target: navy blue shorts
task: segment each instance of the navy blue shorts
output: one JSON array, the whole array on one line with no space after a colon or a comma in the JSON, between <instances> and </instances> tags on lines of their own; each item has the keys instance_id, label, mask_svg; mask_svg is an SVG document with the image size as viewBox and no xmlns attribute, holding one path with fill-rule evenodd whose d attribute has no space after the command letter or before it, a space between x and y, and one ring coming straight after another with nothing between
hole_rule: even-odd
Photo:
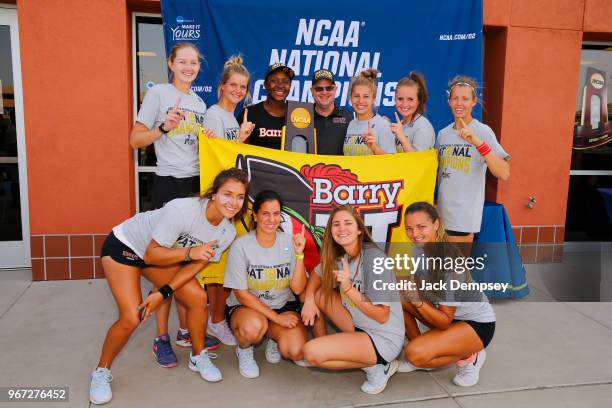
<instances>
[{"instance_id":1,"label":"navy blue shorts","mask_svg":"<svg viewBox=\"0 0 612 408\"><path fill-rule=\"evenodd\" d=\"M115 261L121 264L140 268L144 268L149 266L129 247L121 242L112 231L106 238L103 244L100 257L109 256Z\"/></svg>"},{"instance_id":2,"label":"navy blue shorts","mask_svg":"<svg viewBox=\"0 0 612 408\"><path fill-rule=\"evenodd\" d=\"M460 322L462 321L466 323L471 326L478 336L482 342L485 348L489 345L494 335L496 323L494 322L481 323L470 320L456 320L456 319L452 322Z\"/></svg>"},{"instance_id":3,"label":"navy blue shorts","mask_svg":"<svg viewBox=\"0 0 612 408\"><path fill-rule=\"evenodd\" d=\"M369 334L362 329L355 327L355 331L358 332L362 332L367 334L374 348L375 353L377 359L376 364L380 364L385 365L389 363L389 362L385 360L379 352L373 340Z\"/></svg>"},{"instance_id":4,"label":"navy blue shorts","mask_svg":"<svg viewBox=\"0 0 612 408\"><path fill-rule=\"evenodd\" d=\"M301 308L301 304L297 301L289 301L281 308L277 309L273 309L276 313L280 314L284 312L290 311L297 312L299 315ZM231 323L231 315L239 308L244 306L241 305L236 305L232 306L226 306L225 311L225 318L228 325Z\"/></svg>"}]
</instances>

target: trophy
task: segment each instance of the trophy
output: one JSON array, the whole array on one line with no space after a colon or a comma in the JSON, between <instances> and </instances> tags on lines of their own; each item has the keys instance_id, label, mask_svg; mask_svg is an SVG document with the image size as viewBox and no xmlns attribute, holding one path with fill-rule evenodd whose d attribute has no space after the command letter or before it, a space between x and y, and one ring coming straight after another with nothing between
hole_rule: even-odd
<instances>
[{"instance_id":1,"label":"trophy","mask_svg":"<svg viewBox=\"0 0 612 408\"><path fill-rule=\"evenodd\" d=\"M316 131L314 127L314 111L313 104L309 103L292 101L287 101L287 106L286 123L282 130L281 150L286 151L295 151L316 154Z\"/></svg>"},{"instance_id":2,"label":"trophy","mask_svg":"<svg viewBox=\"0 0 612 408\"><path fill-rule=\"evenodd\" d=\"M612 137L612 121L609 120L608 112L606 72L590 67L586 70L585 83L583 88L582 109L580 124L575 126L573 147L576 149L584 149L596 147L609 142ZM597 101L599 106L599 119L598 126L594 128L592 121L592 102Z\"/></svg>"}]
</instances>

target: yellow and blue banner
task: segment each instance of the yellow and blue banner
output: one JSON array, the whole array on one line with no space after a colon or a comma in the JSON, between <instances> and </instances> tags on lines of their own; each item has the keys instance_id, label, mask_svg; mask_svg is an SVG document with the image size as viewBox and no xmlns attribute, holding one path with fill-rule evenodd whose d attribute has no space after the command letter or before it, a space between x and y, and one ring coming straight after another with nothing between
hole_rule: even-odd
<instances>
[{"instance_id":1,"label":"yellow and blue banner","mask_svg":"<svg viewBox=\"0 0 612 408\"><path fill-rule=\"evenodd\" d=\"M249 199L251 203L258 192L264 190L273 190L280 194L284 202L282 227L285 232L300 231L303 224L306 228L307 242L305 253L306 268L310 270L319 263L318 249L322 242L325 227L331 211L339 205L347 204L358 208L376 243L407 242L403 226L403 210L415 201L427 201L432 203L436 177L437 157L434 150L412 153L403 153L374 156L328 156L280 151L223 140L200 137L201 190L206 191L219 171L235 166L246 171L250 182ZM220 263L206 266L204 283L222 283L226 252ZM239 236L249 230L250 223L250 212L236 225Z\"/></svg>"}]
</instances>

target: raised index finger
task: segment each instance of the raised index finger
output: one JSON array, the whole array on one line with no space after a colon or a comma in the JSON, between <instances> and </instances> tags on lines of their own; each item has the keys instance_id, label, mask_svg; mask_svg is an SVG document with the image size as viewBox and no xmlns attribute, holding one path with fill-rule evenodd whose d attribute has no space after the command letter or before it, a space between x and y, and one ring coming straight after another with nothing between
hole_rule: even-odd
<instances>
[{"instance_id":1,"label":"raised index finger","mask_svg":"<svg viewBox=\"0 0 612 408\"><path fill-rule=\"evenodd\" d=\"M401 125L401 121L397 113L398 112L394 112L395 117L398 125Z\"/></svg>"},{"instance_id":2,"label":"raised index finger","mask_svg":"<svg viewBox=\"0 0 612 408\"><path fill-rule=\"evenodd\" d=\"M248 108L245 108L244 110L243 119L243 123L245 123L249 120L247 119L248 113Z\"/></svg>"},{"instance_id":3,"label":"raised index finger","mask_svg":"<svg viewBox=\"0 0 612 408\"><path fill-rule=\"evenodd\" d=\"M459 120L463 128L467 128L467 126L462 118L459 118Z\"/></svg>"},{"instance_id":4,"label":"raised index finger","mask_svg":"<svg viewBox=\"0 0 612 408\"><path fill-rule=\"evenodd\" d=\"M303 237L305 236L305 224L302 224L302 227L300 235Z\"/></svg>"},{"instance_id":5,"label":"raised index finger","mask_svg":"<svg viewBox=\"0 0 612 408\"><path fill-rule=\"evenodd\" d=\"M372 121L368 120L368 132L371 132L372 128L371 126L371 122Z\"/></svg>"},{"instance_id":6,"label":"raised index finger","mask_svg":"<svg viewBox=\"0 0 612 408\"><path fill-rule=\"evenodd\" d=\"M179 97L176 102L174 106L173 105L173 110L180 110L179 105L180 107L181 98Z\"/></svg>"}]
</instances>

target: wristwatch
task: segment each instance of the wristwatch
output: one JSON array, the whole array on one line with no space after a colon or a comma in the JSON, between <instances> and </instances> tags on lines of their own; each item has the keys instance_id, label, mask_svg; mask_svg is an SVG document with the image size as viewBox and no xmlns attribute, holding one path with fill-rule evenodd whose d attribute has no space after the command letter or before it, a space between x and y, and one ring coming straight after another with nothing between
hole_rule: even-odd
<instances>
[{"instance_id":1,"label":"wristwatch","mask_svg":"<svg viewBox=\"0 0 612 408\"><path fill-rule=\"evenodd\" d=\"M161 123L158 127L158 128L162 134L166 134L170 131L169 130L165 130L163 127L164 123Z\"/></svg>"}]
</instances>

